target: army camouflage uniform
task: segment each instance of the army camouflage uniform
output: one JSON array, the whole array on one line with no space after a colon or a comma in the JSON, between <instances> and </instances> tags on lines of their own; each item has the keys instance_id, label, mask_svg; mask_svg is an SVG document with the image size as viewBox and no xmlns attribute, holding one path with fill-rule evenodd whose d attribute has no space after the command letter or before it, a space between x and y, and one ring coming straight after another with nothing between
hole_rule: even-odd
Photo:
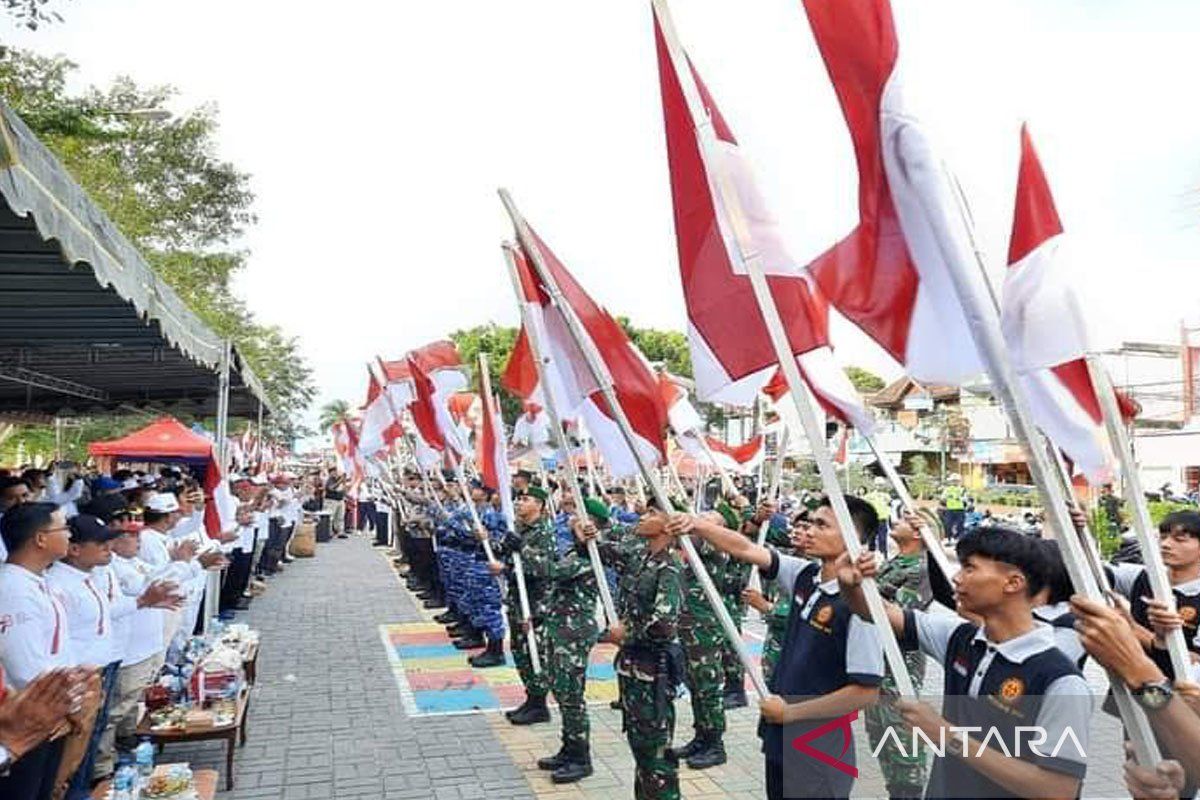
<instances>
[{"instance_id":1,"label":"army camouflage uniform","mask_svg":"<svg viewBox=\"0 0 1200 800\"><path fill-rule=\"evenodd\" d=\"M550 566L551 585L548 608L553 610L545 620L545 636L548 652L549 683L562 715L562 742L564 749L581 754L589 750L589 720L585 703L586 673L591 649L597 642L600 630L596 617L598 591L595 577L585 546L577 545L557 557Z\"/></svg>"},{"instance_id":2,"label":"army camouflage uniform","mask_svg":"<svg viewBox=\"0 0 1200 800\"><path fill-rule=\"evenodd\" d=\"M476 540L474 552L469 563L467 605L470 615L470 625L487 636L489 641L502 641L504 634L504 623L501 611L502 601L500 588L496 578L489 571L485 552L481 543ZM494 544L503 539L507 532L507 524L503 514L483 505L478 511L483 526L488 532L490 541Z\"/></svg>"},{"instance_id":3,"label":"army camouflage uniform","mask_svg":"<svg viewBox=\"0 0 1200 800\"><path fill-rule=\"evenodd\" d=\"M890 727L899 736L890 736L879 751L878 761L890 796L920 797L927 778L927 772L924 748L919 746L914 753L906 754L897 746L897 742L909 742L908 728L891 701L899 697L893 676L888 669L880 688L880 701L864 710L864 720L872 750L878 749ZM915 555L899 555L886 562L881 568L876 579L881 594L885 599L905 608L926 608L932 597L924 556L921 552ZM926 668L925 654L912 650L904 655L907 668L916 690L920 692Z\"/></svg>"},{"instance_id":4,"label":"army camouflage uniform","mask_svg":"<svg viewBox=\"0 0 1200 800\"><path fill-rule=\"evenodd\" d=\"M672 549L666 548L656 553L645 550L639 561L630 572L630 604L623 618L625 638L617 657L616 668L622 701L623 726L635 763L634 800L679 800L678 762L671 750L675 724L674 698L683 668L676 627L683 605L680 564Z\"/></svg>"},{"instance_id":5,"label":"army camouflage uniform","mask_svg":"<svg viewBox=\"0 0 1200 800\"><path fill-rule=\"evenodd\" d=\"M747 605L741 594L748 586L753 565L728 557L725 566L720 576L713 576L721 593L723 601L739 633L742 632ZM723 638L722 665L725 692L739 691L743 690L745 681L745 671L736 649ZM756 541L757 529L748 529L745 523L753 517L753 510L747 507L742 513L741 533Z\"/></svg>"},{"instance_id":6,"label":"army camouflage uniform","mask_svg":"<svg viewBox=\"0 0 1200 800\"><path fill-rule=\"evenodd\" d=\"M761 663L764 680L768 682L777 663L781 652L788 625L793 599L791 594L784 592L774 602L772 610L765 616L766 634L763 644Z\"/></svg>"},{"instance_id":7,"label":"army camouflage uniform","mask_svg":"<svg viewBox=\"0 0 1200 800\"><path fill-rule=\"evenodd\" d=\"M530 698L544 698L550 686L544 663L542 672L534 673L529 653L529 636L533 635L540 655L546 655L545 623L550 607L551 571L556 558L555 536L552 523L543 516L531 525L517 520L515 535L506 536L495 551L496 557L505 561L510 568L507 572L509 583L504 601L506 620L510 634L510 647L516 668ZM516 579L512 569L512 556L518 552L522 560L531 618L528 631L525 629Z\"/></svg>"},{"instance_id":8,"label":"army camouflage uniform","mask_svg":"<svg viewBox=\"0 0 1200 800\"><path fill-rule=\"evenodd\" d=\"M720 739L725 731L723 652L727 643L719 621L691 567L685 562L683 568L684 603L678 626L678 635L686 656L687 668L686 682L691 701L696 740ZM727 556L702 539L693 539L697 551L710 576L723 576L728 560Z\"/></svg>"}]
</instances>

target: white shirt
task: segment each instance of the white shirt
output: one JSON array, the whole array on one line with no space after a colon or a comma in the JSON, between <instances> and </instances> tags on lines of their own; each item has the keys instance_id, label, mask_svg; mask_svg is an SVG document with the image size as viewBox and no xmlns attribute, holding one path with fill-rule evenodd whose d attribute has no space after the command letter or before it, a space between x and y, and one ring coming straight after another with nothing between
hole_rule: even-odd
<instances>
[{"instance_id":1,"label":"white shirt","mask_svg":"<svg viewBox=\"0 0 1200 800\"><path fill-rule=\"evenodd\" d=\"M164 631L166 614L162 608L136 608L136 599L134 599L135 610L130 614L114 620L117 640L121 643L123 665L137 664L165 650ZM137 557L125 558L114 554L109 568L116 580L120 591L126 598L138 598L153 581L163 579L170 580L171 566L161 571Z\"/></svg>"},{"instance_id":2,"label":"white shirt","mask_svg":"<svg viewBox=\"0 0 1200 800\"><path fill-rule=\"evenodd\" d=\"M66 612L74 663L81 665L94 665L103 666L120 659L123 646L114 633L113 609L118 599L124 599L107 567L98 567L90 571L83 571L63 562L58 562L47 571L46 579L52 591L56 592ZM121 610L123 617L135 609L123 602Z\"/></svg>"},{"instance_id":3,"label":"white shirt","mask_svg":"<svg viewBox=\"0 0 1200 800\"><path fill-rule=\"evenodd\" d=\"M3 666L9 683L19 690L39 674L53 668L74 665L70 642L67 615L62 603L54 594L44 578L14 564L2 564L0 568L0 662Z\"/></svg>"},{"instance_id":4,"label":"white shirt","mask_svg":"<svg viewBox=\"0 0 1200 800\"><path fill-rule=\"evenodd\" d=\"M68 519L78 515L76 504L83 494L84 482L77 478L68 490L63 490L61 477L55 471L48 476L45 494L46 500L57 504Z\"/></svg>"},{"instance_id":5,"label":"white shirt","mask_svg":"<svg viewBox=\"0 0 1200 800\"><path fill-rule=\"evenodd\" d=\"M0 564L7 561L8 552L6 547L2 536L0 536ZM0 522L3 518L3 513L0 513Z\"/></svg>"}]
</instances>

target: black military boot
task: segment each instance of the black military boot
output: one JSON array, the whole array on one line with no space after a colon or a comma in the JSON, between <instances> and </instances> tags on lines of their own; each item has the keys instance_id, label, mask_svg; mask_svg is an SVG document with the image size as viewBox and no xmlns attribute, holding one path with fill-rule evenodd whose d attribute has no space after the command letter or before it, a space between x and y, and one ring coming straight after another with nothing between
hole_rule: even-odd
<instances>
[{"instance_id":1,"label":"black military boot","mask_svg":"<svg viewBox=\"0 0 1200 800\"><path fill-rule=\"evenodd\" d=\"M674 757L676 761L684 761L702 750L703 746L701 738L697 735L690 741L682 747L670 748L669 751Z\"/></svg>"},{"instance_id":2,"label":"black military boot","mask_svg":"<svg viewBox=\"0 0 1200 800\"><path fill-rule=\"evenodd\" d=\"M568 746L563 745L555 755L538 759L537 766L540 770L551 771L555 771L565 764L569 758Z\"/></svg>"},{"instance_id":3,"label":"black military boot","mask_svg":"<svg viewBox=\"0 0 1200 800\"><path fill-rule=\"evenodd\" d=\"M470 657L468 660L470 665L474 668L485 668L504 665L505 659L503 639L489 639L487 643L487 649L483 652Z\"/></svg>"},{"instance_id":4,"label":"black military boot","mask_svg":"<svg viewBox=\"0 0 1200 800\"><path fill-rule=\"evenodd\" d=\"M705 738L699 750L686 759L687 766L692 769L699 770L723 764L727 762L727 757L722 738L718 735Z\"/></svg>"},{"instance_id":5,"label":"black military boot","mask_svg":"<svg viewBox=\"0 0 1200 800\"><path fill-rule=\"evenodd\" d=\"M461 620L457 613L452 609L437 615L433 617L434 621L444 625L451 625L456 623Z\"/></svg>"},{"instance_id":6,"label":"black military boot","mask_svg":"<svg viewBox=\"0 0 1200 800\"><path fill-rule=\"evenodd\" d=\"M515 725L528 725L546 722L550 722L550 715L545 696L529 698L523 710L519 710L509 717L509 721Z\"/></svg>"},{"instance_id":7,"label":"black military boot","mask_svg":"<svg viewBox=\"0 0 1200 800\"><path fill-rule=\"evenodd\" d=\"M593 774L593 768L590 756L590 752L585 745L573 747L567 752L565 762L552 772L551 779L554 784L563 784L576 782Z\"/></svg>"},{"instance_id":8,"label":"black military boot","mask_svg":"<svg viewBox=\"0 0 1200 800\"><path fill-rule=\"evenodd\" d=\"M427 609L443 608L447 606L444 598L440 593L436 593L423 601L422 606Z\"/></svg>"},{"instance_id":9,"label":"black military boot","mask_svg":"<svg viewBox=\"0 0 1200 800\"><path fill-rule=\"evenodd\" d=\"M453 643L456 648L461 650L470 649L476 649L485 646L486 642L481 631L477 629L468 622L464 622L452 636L456 639Z\"/></svg>"},{"instance_id":10,"label":"black military boot","mask_svg":"<svg viewBox=\"0 0 1200 800\"><path fill-rule=\"evenodd\" d=\"M726 709L733 709L746 707L748 703L747 697L744 688L738 687L726 688L723 700L723 707Z\"/></svg>"},{"instance_id":11,"label":"black military boot","mask_svg":"<svg viewBox=\"0 0 1200 800\"><path fill-rule=\"evenodd\" d=\"M531 699L527 696L523 703L515 709L511 709L504 712L505 716L510 722L515 715L520 714L526 711L531 703Z\"/></svg>"}]
</instances>

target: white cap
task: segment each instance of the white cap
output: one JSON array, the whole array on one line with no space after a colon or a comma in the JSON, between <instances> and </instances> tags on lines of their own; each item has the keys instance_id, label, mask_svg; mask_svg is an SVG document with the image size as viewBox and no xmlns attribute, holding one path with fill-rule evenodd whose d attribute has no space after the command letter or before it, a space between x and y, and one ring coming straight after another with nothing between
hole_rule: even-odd
<instances>
[{"instance_id":1,"label":"white cap","mask_svg":"<svg viewBox=\"0 0 1200 800\"><path fill-rule=\"evenodd\" d=\"M156 493L149 498L146 504L146 509L161 513L168 513L178 511L180 507L175 495L171 493Z\"/></svg>"},{"instance_id":2,"label":"white cap","mask_svg":"<svg viewBox=\"0 0 1200 800\"><path fill-rule=\"evenodd\" d=\"M131 477L125 480L122 484L122 489L127 490L137 488L139 485L137 478Z\"/></svg>"},{"instance_id":3,"label":"white cap","mask_svg":"<svg viewBox=\"0 0 1200 800\"><path fill-rule=\"evenodd\" d=\"M145 475L140 480L141 485L146 486L151 486L155 484L157 480L155 476L151 475Z\"/></svg>"},{"instance_id":4,"label":"white cap","mask_svg":"<svg viewBox=\"0 0 1200 800\"><path fill-rule=\"evenodd\" d=\"M261 486L269 484L267 477L260 473L251 477L250 481L252 484Z\"/></svg>"}]
</instances>

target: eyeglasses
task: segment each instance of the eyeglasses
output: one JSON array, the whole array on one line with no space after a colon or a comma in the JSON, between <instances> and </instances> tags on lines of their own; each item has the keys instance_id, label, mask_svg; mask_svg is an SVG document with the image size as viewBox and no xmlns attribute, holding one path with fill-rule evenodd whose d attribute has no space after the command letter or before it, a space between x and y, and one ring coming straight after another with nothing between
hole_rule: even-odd
<instances>
[{"instance_id":1,"label":"eyeglasses","mask_svg":"<svg viewBox=\"0 0 1200 800\"><path fill-rule=\"evenodd\" d=\"M69 532L70 528L66 525L62 526L43 529L42 532L49 533L56 533L65 531Z\"/></svg>"}]
</instances>

